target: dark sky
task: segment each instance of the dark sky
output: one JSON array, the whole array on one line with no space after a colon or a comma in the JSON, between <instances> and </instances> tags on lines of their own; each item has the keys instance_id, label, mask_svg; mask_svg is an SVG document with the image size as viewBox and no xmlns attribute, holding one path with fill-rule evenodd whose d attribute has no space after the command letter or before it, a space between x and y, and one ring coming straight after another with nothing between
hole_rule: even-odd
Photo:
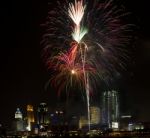
<instances>
[{"instance_id":1,"label":"dark sky","mask_svg":"<svg viewBox=\"0 0 150 138\"><path fill-rule=\"evenodd\" d=\"M55 105L58 101L54 95L54 92L44 89L45 85L49 78L49 74L46 69L42 60L41 55L42 46L39 44L42 38L43 30L40 24L44 23L47 15L48 9L48 0L45 1L43 0L36 1L32 0L26 1L28 0L8 0L1 3L0 12L1 25L0 27L1 31L0 54L0 61L1 65L0 72L0 115L0 121L8 125L13 118L17 107L25 109L26 104L30 103L36 106L43 101L47 102L50 106ZM134 0L124 0L123 2L128 10L132 12L133 22L138 25L135 35L137 36L132 53L133 59L130 61L127 73L124 73L124 75L120 92L122 96L120 96L122 101L122 109L126 112L131 111L138 115L138 119L144 121L150 121L150 108L149 110L150 102L150 80L149 82L150 74L150 19L149 15L150 11L149 4L147 0L140 1Z\"/></svg>"}]
</instances>

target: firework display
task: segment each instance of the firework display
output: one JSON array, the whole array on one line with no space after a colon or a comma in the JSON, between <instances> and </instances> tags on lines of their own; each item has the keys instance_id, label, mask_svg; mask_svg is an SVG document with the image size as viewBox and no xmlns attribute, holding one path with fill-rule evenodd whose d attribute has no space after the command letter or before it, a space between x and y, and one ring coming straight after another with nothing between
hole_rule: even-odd
<instances>
[{"instance_id":1,"label":"firework display","mask_svg":"<svg viewBox=\"0 0 150 138\"><path fill-rule=\"evenodd\" d=\"M57 1L55 7L50 10L48 16L46 24L47 31L43 37L44 51L43 49L48 68L53 70L53 75L51 79L53 86L59 87L59 94L64 87L68 87L74 85L71 83L80 83L79 86L85 87L87 82L87 73L90 80L90 84L94 87L98 79L105 80L105 77L110 76L112 72L118 72L118 69L123 67L123 61L126 57L125 47L128 42L129 36L127 33L129 30L129 24L123 23L122 18L125 14L123 10L114 5L113 0L107 0L102 2L99 0L90 1L76 0L74 2L64 1Z\"/></svg>"},{"instance_id":2,"label":"firework display","mask_svg":"<svg viewBox=\"0 0 150 138\"><path fill-rule=\"evenodd\" d=\"M61 0L57 0L55 6L56 7L50 9L48 16L47 21L45 25L47 30L43 38L44 49L44 53L46 60L47 65L50 70L53 71L51 79L51 84L57 88L59 96L63 89L76 86L81 87L85 91L87 98L87 102L88 110L89 112L89 95L92 90L96 85L99 80L105 80L105 77L109 77L114 72L118 72L119 68L124 66L122 62L126 57L125 47L128 42L129 37L128 33L129 29L129 25L122 22L122 18L125 14L122 9L113 4L113 0L104 0L106 1L98 0L77 0L73 1Z\"/></svg>"}]
</instances>

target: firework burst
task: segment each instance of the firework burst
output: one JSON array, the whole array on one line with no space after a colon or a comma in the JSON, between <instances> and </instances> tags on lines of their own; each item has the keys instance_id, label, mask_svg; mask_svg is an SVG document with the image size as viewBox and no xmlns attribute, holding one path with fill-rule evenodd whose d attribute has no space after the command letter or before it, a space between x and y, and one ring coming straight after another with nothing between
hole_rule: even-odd
<instances>
[{"instance_id":1,"label":"firework burst","mask_svg":"<svg viewBox=\"0 0 150 138\"><path fill-rule=\"evenodd\" d=\"M123 10L114 5L113 0L109 0L104 2L98 0L93 2L89 1L75 0L72 4L67 1L60 1L58 0L56 6L50 10L48 15L46 24L45 25L47 29L42 42L45 47L44 50L44 54L48 68L53 70L54 74L51 80L55 86L59 85L59 93L64 87L73 86L69 84L74 79L78 82L80 82L80 86L86 85L87 81L87 73L90 80L90 83L94 88L97 80L104 80L110 76L113 72L118 72L120 68L124 68L124 65L122 61L126 59L126 46L130 37L128 34L130 26L131 25L123 23L123 17L127 14L123 12ZM83 84L83 80L85 81ZM72 77L77 76L79 77Z\"/></svg>"},{"instance_id":2,"label":"firework burst","mask_svg":"<svg viewBox=\"0 0 150 138\"><path fill-rule=\"evenodd\" d=\"M123 18L126 14L123 9L119 8L113 4L113 0L110 0L102 2L100 0L90 1L76 0L70 3L66 0L62 1L58 0L55 5L55 8L52 8L49 12L46 24L45 25L47 30L44 36L42 42L45 47L43 51L45 56L47 65L50 70L53 70L53 75L51 78L51 84L57 88L58 88L58 95L60 95L61 91L65 88L76 86L81 87L86 92L88 113L89 127L90 131L89 101L89 95L91 91L91 85L93 90L97 85L97 81L102 80L106 80L106 78L111 78L111 74L114 74L114 72L118 72L120 68L124 68L124 65L122 61L126 60L126 45L128 44L130 37L129 33L130 31L130 24L123 23Z\"/></svg>"}]
</instances>

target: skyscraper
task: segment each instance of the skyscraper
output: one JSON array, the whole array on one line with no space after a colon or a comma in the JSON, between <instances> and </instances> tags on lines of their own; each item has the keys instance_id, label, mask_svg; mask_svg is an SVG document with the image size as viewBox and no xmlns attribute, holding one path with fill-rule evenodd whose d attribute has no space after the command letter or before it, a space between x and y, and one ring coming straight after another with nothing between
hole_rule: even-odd
<instances>
[{"instance_id":1,"label":"skyscraper","mask_svg":"<svg viewBox=\"0 0 150 138\"><path fill-rule=\"evenodd\" d=\"M40 103L39 107L38 108L38 117L37 118L39 126L40 125L48 125L49 123L50 117L48 115L48 107L46 103Z\"/></svg>"},{"instance_id":2,"label":"skyscraper","mask_svg":"<svg viewBox=\"0 0 150 138\"><path fill-rule=\"evenodd\" d=\"M108 128L116 129L118 128L119 112L119 107L118 96L118 92L113 90L111 91L105 91L102 96L102 124Z\"/></svg>"},{"instance_id":3,"label":"skyscraper","mask_svg":"<svg viewBox=\"0 0 150 138\"><path fill-rule=\"evenodd\" d=\"M22 119L22 114L19 108L18 107L15 113L15 119Z\"/></svg>"},{"instance_id":4,"label":"skyscraper","mask_svg":"<svg viewBox=\"0 0 150 138\"><path fill-rule=\"evenodd\" d=\"M27 130L31 131L32 123L36 122L35 121L34 117L34 113L33 106L31 105L27 105Z\"/></svg>"},{"instance_id":5,"label":"skyscraper","mask_svg":"<svg viewBox=\"0 0 150 138\"><path fill-rule=\"evenodd\" d=\"M100 117L101 119L100 114L100 108L95 106L91 106L90 109L90 123L91 127L92 127L96 126L100 124ZM89 124L87 116L80 116L79 123L79 129L83 129L81 128L88 126L88 122Z\"/></svg>"},{"instance_id":6,"label":"skyscraper","mask_svg":"<svg viewBox=\"0 0 150 138\"><path fill-rule=\"evenodd\" d=\"M24 125L23 116L19 108L18 107L15 113L15 121L14 119L12 126L13 124L12 128L13 126L13 130L17 132L18 131L23 131L24 129Z\"/></svg>"},{"instance_id":7,"label":"skyscraper","mask_svg":"<svg viewBox=\"0 0 150 138\"><path fill-rule=\"evenodd\" d=\"M100 122L100 108L95 106L91 106L90 109L90 123L93 125L98 125Z\"/></svg>"}]
</instances>

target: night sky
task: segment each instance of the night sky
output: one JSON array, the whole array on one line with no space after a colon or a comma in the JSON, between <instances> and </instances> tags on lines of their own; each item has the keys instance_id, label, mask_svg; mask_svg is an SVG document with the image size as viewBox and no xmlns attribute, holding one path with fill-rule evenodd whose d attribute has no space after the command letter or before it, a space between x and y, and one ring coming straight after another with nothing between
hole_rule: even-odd
<instances>
[{"instance_id":1,"label":"night sky","mask_svg":"<svg viewBox=\"0 0 150 138\"><path fill-rule=\"evenodd\" d=\"M0 34L1 32L0 51L0 82L0 122L9 125L14 117L15 112L17 107L19 107L24 111L27 104L32 104L36 107L39 103L44 101L48 103L49 107L53 107L58 104L59 99L57 99L55 93L51 88L45 89L45 86L50 77L45 65L41 56L42 46L40 44L44 30L41 25L45 22L48 10L48 0L41 0L37 1L31 0L27 1L27 0L9 0L1 3L0 20L1 18ZM136 114L139 121L150 121L150 80L149 82L150 74L150 19L149 15L150 11L148 0L139 1L135 0L122 0L127 10L132 13L132 17L131 21L137 26L134 34L136 38L133 43L130 50L132 56L127 67L127 71L123 73L121 80L119 92L120 92L121 110L125 113L131 113Z\"/></svg>"}]
</instances>

